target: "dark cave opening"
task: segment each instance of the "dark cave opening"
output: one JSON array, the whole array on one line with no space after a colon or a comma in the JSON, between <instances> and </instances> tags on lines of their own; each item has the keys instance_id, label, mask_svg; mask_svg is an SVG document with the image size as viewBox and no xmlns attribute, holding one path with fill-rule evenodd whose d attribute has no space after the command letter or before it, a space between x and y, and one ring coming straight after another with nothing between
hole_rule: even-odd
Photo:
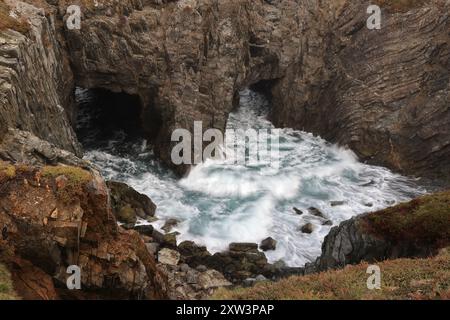
<instances>
[{"instance_id":1,"label":"dark cave opening","mask_svg":"<svg viewBox=\"0 0 450 320\"><path fill-rule=\"evenodd\" d=\"M111 140L123 140L124 142L146 137L142 119L144 111L143 105L139 96L125 93L117 93L102 89L87 89L77 88L75 95L76 97L76 130L77 136L84 148L93 148L106 143Z\"/></svg>"}]
</instances>

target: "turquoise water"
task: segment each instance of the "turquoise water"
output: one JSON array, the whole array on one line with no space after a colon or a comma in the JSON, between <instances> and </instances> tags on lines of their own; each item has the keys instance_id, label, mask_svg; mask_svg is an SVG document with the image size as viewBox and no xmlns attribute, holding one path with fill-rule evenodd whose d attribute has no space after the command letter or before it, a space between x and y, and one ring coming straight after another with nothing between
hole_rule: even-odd
<instances>
[{"instance_id":1,"label":"turquoise water","mask_svg":"<svg viewBox=\"0 0 450 320\"><path fill-rule=\"evenodd\" d=\"M277 250L266 253L270 261L284 260L289 266L300 266L316 258L320 253L321 243L331 227L322 225L328 218L335 225L358 214L383 208L411 198L426 191L413 180L393 173L387 169L360 163L352 152L336 146L310 134L290 129L281 129L280 134L279 170L269 165L249 166L227 165L220 161L209 160L195 167L186 178L179 180L171 173L161 167L144 140L140 139L130 139L122 132L116 132L106 140L97 141L95 129L84 140L87 149L86 158L95 163L107 178L125 182L149 196L158 205L157 216L161 219L153 224L159 229L167 218L178 218L182 222L174 229L180 233L179 241L192 240L205 245L213 252L226 249L230 242L258 242L270 236L278 241ZM247 90L241 93L241 107L229 116L228 129L275 129L266 118L269 106L262 95ZM303 234L298 230L303 224L311 222L315 227L313 234ZM323 220L307 212L309 207L319 208L327 218ZM84 91L78 91L79 99L89 100ZM300 216L293 212L293 206L305 212ZM344 205L332 206L330 201L343 201ZM80 123L85 125L91 116L85 116Z\"/></svg>"}]
</instances>

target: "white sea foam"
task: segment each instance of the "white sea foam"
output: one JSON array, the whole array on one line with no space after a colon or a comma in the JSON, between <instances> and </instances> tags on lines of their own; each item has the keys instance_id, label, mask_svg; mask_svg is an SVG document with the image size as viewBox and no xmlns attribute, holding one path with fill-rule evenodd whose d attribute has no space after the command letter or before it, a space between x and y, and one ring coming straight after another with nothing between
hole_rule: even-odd
<instances>
[{"instance_id":1,"label":"white sea foam","mask_svg":"<svg viewBox=\"0 0 450 320\"><path fill-rule=\"evenodd\" d=\"M124 153L117 154L115 143L111 142L105 147L87 152L87 157L99 166L108 178L123 181L151 197L158 206L157 215L162 219L154 224L160 228L166 218L177 217L183 222L175 228L180 232L179 241L192 240L205 245L213 252L225 250L230 242L259 242L270 235L278 241L277 250L266 253L270 261L282 259L290 266L299 266L318 257L323 239L331 227L321 225L325 221L307 212L309 207L318 208L335 225L357 214L383 208L398 202L407 200L425 191L417 186L414 181L393 173L384 168L361 164L351 151L338 147L310 134L290 129L281 129L280 134L280 170L268 166L252 167L226 165L222 162L209 160L193 169L187 178L178 180L170 173L160 167L150 153L142 150L143 142L137 142ZM254 128L273 129L271 123L266 119L267 103L262 96L246 90L241 96L241 107L229 117L228 128L239 129ZM313 223L316 229L312 234L302 234L298 228L309 222ZM343 205L331 207L330 201L345 201ZM293 206L305 212L300 216L294 213Z\"/></svg>"}]
</instances>

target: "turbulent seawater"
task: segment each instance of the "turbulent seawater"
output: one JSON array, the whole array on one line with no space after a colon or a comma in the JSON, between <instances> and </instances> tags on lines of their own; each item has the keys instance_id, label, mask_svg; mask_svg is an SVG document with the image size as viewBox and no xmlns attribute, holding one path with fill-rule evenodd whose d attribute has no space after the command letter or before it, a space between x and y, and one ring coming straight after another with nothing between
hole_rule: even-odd
<instances>
[{"instance_id":1,"label":"turbulent seawater","mask_svg":"<svg viewBox=\"0 0 450 320\"><path fill-rule=\"evenodd\" d=\"M84 131L81 139L86 149L86 158L95 163L107 178L128 183L140 192L147 194L158 205L157 216L160 220L152 224L160 229L167 218L177 218L182 221L174 230L180 232L179 241L191 240L207 246L211 252L225 250L231 242L258 242L270 236L278 241L277 250L267 253L269 260L273 262L281 259L291 266L300 266L315 259L320 253L321 243L331 227L321 225L325 220L308 213L308 207L318 208L336 225L354 215L383 208L412 198L426 191L413 180L393 173L387 169L360 163L352 152L338 147L308 133L287 129L280 130L280 166L278 170L268 165L252 166L230 166L218 161L209 160L193 169L187 178L179 180L159 164L144 140L131 138L121 131L115 132L106 139L102 138L99 129L92 128L91 123L96 114L89 111L90 98L87 91L78 90L78 95L81 111L78 123L79 131ZM240 108L229 116L228 129L274 129L267 117L269 105L262 95L245 90L241 95ZM309 222L315 225L315 231L311 234L303 234L298 228ZM331 206L331 201L344 201L343 205ZM303 215L296 215L293 206L303 211Z\"/></svg>"}]
</instances>

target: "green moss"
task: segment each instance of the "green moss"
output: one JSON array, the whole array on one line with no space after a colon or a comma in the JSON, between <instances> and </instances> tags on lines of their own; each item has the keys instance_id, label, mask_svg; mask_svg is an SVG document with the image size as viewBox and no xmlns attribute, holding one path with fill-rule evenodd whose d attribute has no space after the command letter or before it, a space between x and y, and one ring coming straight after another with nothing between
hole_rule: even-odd
<instances>
[{"instance_id":1,"label":"green moss","mask_svg":"<svg viewBox=\"0 0 450 320\"><path fill-rule=\"evenodd\" d=\"M16 170L14 166L5 162L1 162L0 160L0 183L4 183L9 180L13 179L16 175Z\"/></svg>"},{"instance_id":2,"label":"green moss","mask_svg":"<svg viewBox=\"0 0 450 320\"><path fill-rule=\"evenodd\" d=\"M450 192L443 192L424 196L407 203L402 204L370 214L362 218L362 225L366 231L372 234L394 242L403 242L418 243L432 245L439 247L444 247L450 245Z\"/></svg>"},{"instance_id":3,"label":"green moss","mask_svg":"<svg viewBox=\"0 0 450 320\"><path fill-rule=\"evenodd\" d=\"M213 295L212 299L253 300L320 300L325 299L344 300L366 300L381 299L385 300L408 299L450 299L450 257L449 250L443 250L438 256L427 259L401 259L382 262L377 264L381 270L381 290L368 290L367 285L367 280L370 275L366 273L368 264L362 264L355 266L349 266L342 270L337 270L306 276L295 276L276 282L266 282L260 283L250 288L220 289Z\"/></svg>"},{"instance_id":4,"label":"green moss","mask_svg":"<svg viewBox=\"0 0 450 320\"><path fill-rule=\"evenodd\" d=\"M57 188L57 195L59 199L66 203L70 203L73 199L82 195L85 184L92 180L92 175L87 171L83 169L77 167L69 166L46 166L40 170L42 178L47 179L52 179ZM55 180L59 177L65 177L65 179L61 179L61 181L59 182Z\"/></svg>"},{"instance_id":5,"label":"green moss","mask_svg":"<svg viewBox=\"0 0 450 320\"><path fill-rule=\"evenodd\" d=\"M11 275L7 269L4 265L0 264L0 300L17 300L18 298L17 294L15 293L11 279Z\"/></svg>"}]
</instances>

